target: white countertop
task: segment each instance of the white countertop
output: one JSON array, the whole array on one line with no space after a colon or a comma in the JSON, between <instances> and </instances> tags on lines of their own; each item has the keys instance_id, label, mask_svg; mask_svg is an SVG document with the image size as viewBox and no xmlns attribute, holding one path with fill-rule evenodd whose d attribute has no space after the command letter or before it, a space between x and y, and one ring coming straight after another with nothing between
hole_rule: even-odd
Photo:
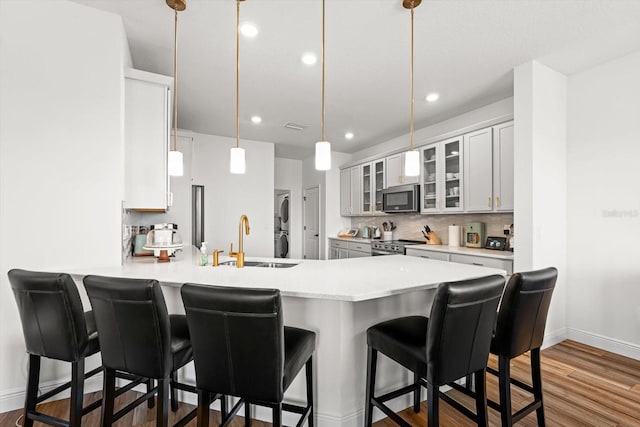
<instances>
[{"instance_id":1,"label":"white countertop","mask_svg":"<svg viewBox=\"0 0 640 427\"><path fill-rule=\"evenodd\" d=\"M234 266L198 266L199 252L195 247L186 247L167 263L157 263L155 257L136 258L123 265L89 268L65 268L65 272L81 277L89 274L119 277L156 279L165 285L180 286L187 282L213 285L280 289L283 296L349 301L353 302L374 299L411 291L433 288L442 282L462 280L495 274L506 275L504 270L397 255L334 260L300 260L246 257L245 262L250 260L295 263L299 264L290 268L245 267L240 269ZM221 257L220 262L227 261L230 257Z\"/></svg>"},{"instance_id":2,"label":"white countertop","mask_svg":"<svg viewBox=\"0 0 640 427\"><path fill-rule=\"evenodd\" d=\"M330 239L343 241L348 242L369 243L370 243L375 240L376 241L380 241L380 239L374 239L358 237L348 238L347 236L346 238L340 237L327 237Z\"/></svg>"},{"instance_id":3,"label":"white countertop","mask_svg":"<svg viewBox=\"0 0 640 427\"><path fill-rule=\"evenodd\" d=\"M408 245L404 247L407 249L414 249L428 251L433 251L464 255L477 256L506 260L513 260L514 257L513 252L493 250L481 248L457 247L442 245Z\"/></svg>"}]
</instances>

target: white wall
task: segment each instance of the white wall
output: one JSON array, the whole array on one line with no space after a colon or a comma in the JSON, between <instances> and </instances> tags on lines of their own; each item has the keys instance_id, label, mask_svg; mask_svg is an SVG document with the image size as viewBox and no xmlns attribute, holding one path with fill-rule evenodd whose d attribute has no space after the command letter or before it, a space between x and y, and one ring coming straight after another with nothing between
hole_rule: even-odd
<instances>
[{"instance_id":1,"label":"white wall","mask_svg":"<svg viewBox=\"0 0 640 427\"><path fill-rule=\"evenodd\" d=\"M240 215L247 214L250 224L250 235L244 237L244 251L247 256L273 257L273 244L274 230L273 223L274 201L274 143L241 140L241 145L246 151L246 173L242 175L234 175L229 172L229 162L230 150L235 144L235 139L231 138L194 133L192 160L192 185L205 185L205 236L210 249L220 248L228 252L230 243L234 242L234 250L238 250L238 230Z\"/></svg>"},{"instance_id":2,"label":"white wall","mask_svg":"<svg viewBox=\"0 0 640 427\"><path fill-rule=\"evenodd\" d=\"M515 100L514 104L515 130L514 165L515 174L514 185L515 202L514 213L515 235L514 271L523 271L553 266L560 270L547 322L545 345L553 344L566 337L567 272L566 263L567 231L566 173L567 155L567 135L566 124L567 110L566 95L567 77L539 63L534 61L515 67Z\"/></svg>"},{"instance_id":3,"label":"white wall","mask_svg":"<svg viewBox=\"0 0 640 427\"><path fill-rule=\"evenodd\" d=\"M123 90L124 32L120 17L66 1L2 1L0 12L0 160L0 305L0 412L23 405L21 394L26 383L23 369L25 357L23 337L15 303L7 278L7 270L17 267L44 270L73 265L95 266L120 263L121 225L121 204L123 189ZM42 378L45 382L62 376L68 369L61 364L44 364Z\"/></svg>"},{"instance_id":4,"label":"white wall","mask_svg":"<svg viewBox=\"0 0 640 427\"><path fill-rule=\"evenodd\" d=\"M454 136L460 135L460 130L470 126L480 125L475 129L481 129L483 122L506 116L510 119L513 112L513 105L514 99L510 97L482 107L427 127L415 130L414 135L415 145L421 145L426 140L436 137L440 137L451 132L458 132ZM382 153L407 149L409 145L409 133L395 138L353 153L352 160L358 160L378 156ZM470 129L463 132L471 131Z\"/></svg>"},{"instance_id":5,"label":"white wall","mask_svg":"<svg viewBox=\"0 0 640 427\"><path fill-rule=\"evenodd\" d=\"M303 231L302 227L303 203L302 199L303 195L302 184L302 161L282 158L275 158L274 183L275 190L286 190L290 191L290 201L289 205L290 209L289 246L289 258L302 259L302 251ZM280 206L275 206L276 212Z\"/></svg>"},{"instance_id":6,"label":"white wall","mask_svg":"<svg viewBox=\"0 0 640 427\"><path fill-rule=\"evenodd\" d=\"M640 234L640 166L640 51L570 77L568 87L568 224L568 259L569 293L568 316L569 337L640 359L640 252L637 241Z\"/></svg>"}]
</instances>

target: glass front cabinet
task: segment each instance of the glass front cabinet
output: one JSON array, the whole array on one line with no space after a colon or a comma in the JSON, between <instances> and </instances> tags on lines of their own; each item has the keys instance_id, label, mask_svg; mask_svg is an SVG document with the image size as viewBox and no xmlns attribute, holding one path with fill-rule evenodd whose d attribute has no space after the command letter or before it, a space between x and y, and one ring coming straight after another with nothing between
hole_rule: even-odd
<instances>
[{"instance_id":1,"label":"glass front cabinet","mask_svg":"<svg viewBox=\"0 0 640 427\"><path fill-rule=\"evenodd\" d=\"M462 136L432 144L422 148L421 151L423 168L422 173L422 199L421 212L425 213L448 212L446 211L457 212L463 210L463 200L462 184L463 180L462 143Z\"/></svg>"},{"instance_id":2,"label":"glass front cabinet","mask_svg":"<svg viewBox=\"0 0 640 427\"><path fill-rule=\"evenodd\" d=\"M382 191L384 187L385 179L385 162L384 158L379 160L361 165L362 187L362 214L377 214L382 213Z\"/></svg>"}]
</instances>

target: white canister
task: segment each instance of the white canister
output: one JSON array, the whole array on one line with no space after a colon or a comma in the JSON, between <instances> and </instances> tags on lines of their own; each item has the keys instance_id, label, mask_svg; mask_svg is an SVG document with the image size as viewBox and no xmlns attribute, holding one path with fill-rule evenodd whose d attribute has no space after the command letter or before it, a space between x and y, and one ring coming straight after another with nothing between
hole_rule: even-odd
<instances>
[{"instance_id":1,"label":"white canister","mask_svg":"<svg viewBox=\"0 0 640 427\"><path fill-rule=\"evenodd\" d=\"M460 245L460 237L461 235L460 226L455 225L450 225L448 229L449 235L448 242L448 246L453 247L459 247Z\"/></svg>"},{"instance_id":2,"label":"white canister","mask_svg":"<svg viewBox=\"0 0 640 427\"><path fill-rule=\"evenodd\" d=\"M393 240L393 232L391 231L384 231L382 240L385 241L389 241Z\"/></svg>"}]
</instances>

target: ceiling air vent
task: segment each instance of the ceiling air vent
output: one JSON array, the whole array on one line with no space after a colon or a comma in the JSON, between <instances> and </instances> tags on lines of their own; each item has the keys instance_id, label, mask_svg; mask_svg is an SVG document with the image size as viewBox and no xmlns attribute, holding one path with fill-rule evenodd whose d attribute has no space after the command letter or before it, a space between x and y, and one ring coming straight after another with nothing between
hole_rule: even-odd
<instances>
[{"instance_id":1,"label":"ceiling air vent","mask_svg":"<svg viewBox=\"0 0 640 427\"><path fill-rule=\"evenodd\" d=\"M301 131L303 130L308 126L304 125L291 122L289 122L285 124L284 127L292 130Z\"/></svg>"}]
</instances>

